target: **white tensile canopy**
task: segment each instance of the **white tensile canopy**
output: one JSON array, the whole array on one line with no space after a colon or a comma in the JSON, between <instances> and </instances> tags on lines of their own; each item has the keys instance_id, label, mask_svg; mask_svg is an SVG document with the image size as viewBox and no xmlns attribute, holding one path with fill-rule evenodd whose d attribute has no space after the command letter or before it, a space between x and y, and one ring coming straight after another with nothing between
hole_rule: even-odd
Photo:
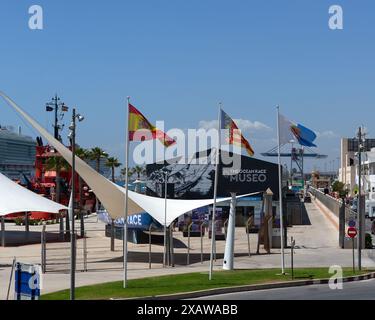
<instances>
[{"instance_id":1,"label":"white tensile canopy","mask_svg":"<svg viewBox=\"0 0 375 320\"><path fill-rule=\"evenodd\" d=\"M166 225L168 226L177 218L182 215L195 209L207 206L213 204L213 199L187 200L167 199L167 214ZM129 198L135 202L141 205L145 212L149 213L160 223L164 226L165 214L165 199L148 196L134 192L129 190ZM217 203L225 202L231 200L231 196L227 198L218 198ZM237 196L237 198L254 195L259 193L253 193L249 194ZM124 193L126 189L122 188Z\"/></svg>"},{"instance_id":2,"label":"white tensile canopy","mask_svg":"<svg viewBox=\"0 0 375 320\"><path fill-rule=\"evenodd\" d=\"M21 212L27 212L36 211L54 213L58 213L62 210L67 210L67 207L64 206L45 198L19 185L8 178L4 175L0 173L0 216L4 216L9 214Z\"/></svg>"},{"instance_id":3,"label":"white tensile canopy","mask_svg":"<svg viewBox=\"0 0 375 320\"><path fill-rule=\"evenodd\" d=\"M90 187L106 209L111 218L115 219L124 217L125 207L125 188L120 187L115 184L97 172L80 158L76 157L76 171L81 177ZM129 190L128 209L128 216L147 212L155 219L162 224L164 224L165 206L164 208L165 200L160 198L147 196L133 192ZM52 145L71 166L72 160L72 152L50 134L36 121L25 112L12 100L6 95L0 91L0 96L2 96L12 108L20 114ZM213 199L195 200L179 200L167 199L167 226L181 215L194 209L209 205L213 203ZM229 201L231 198L218 199L218 202ZM248 195L242 195L236 198L244 197Z\"/></svg>"},{"instance_id":4,"label":"white tensile canopy","mask_svg":"<svg viewBox=\"0 0 375 320\"><path fill-rule=\"evenodd\" d=\"M109 180L98 173L84 161L77 157L76 160L76 171L89 186L104 206L113 219L119 218L124 216L125 200L125 194ZM22 115L61 155L71 166L72 162L72 152L50 134L36 121L25 112L13 101L1 91L0 94L15 111ZM130 199L129 204L129 215L137 214L145 211Z\"/></svg>"}]
</instances>

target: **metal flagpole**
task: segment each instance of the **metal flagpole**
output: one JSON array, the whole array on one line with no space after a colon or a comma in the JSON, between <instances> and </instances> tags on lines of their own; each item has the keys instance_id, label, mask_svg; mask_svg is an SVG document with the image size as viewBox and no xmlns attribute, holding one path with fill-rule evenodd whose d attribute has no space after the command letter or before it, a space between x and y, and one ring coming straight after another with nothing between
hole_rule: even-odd
<instances>
[{"instance_id":1,"label":"metal flagpole","mask_svg":"<svg viewBox=\"0 0 375 320\"><path fill-rule=\"evenodd\" d=\"M126 128L126 141L125 164L126 169L125 182L125 189L126 187L125 196L125 204L124 227L124 233L123 246L124 272L123 287L127 289L128 281L127 277L128 269L127 265L128 261L128 194L129 176L128 171L129 173L129 143L130 145L129 136L129 113L130 97L127 97L127 108L126 115L127 113Z\"/></svg>"},{"instance_id":2,"label":"metal flagpole","mask_svg":"<svg viewBox=\"0 0 375 320\"><path fill-rule=\"evenodd\" d=\"M165 202L164 223L164 246L163 263L163 267L166 267L167 263L166 259L167 255L167 195L168 177L168 173L169 172L165 171L165 175L164 177L165 181L164 182L165 190L164 194L165 198ZM165 151L164 154L165 156Z\"/></svg>"},{"instance_id":3,"label":"metal flagpole","mask_svg":"<svg viewBox=\"0 0 375 320\"><path fill-rule=\"evenodd\" d=\"M220 102L219 106L218 123L218 141L216 153L215 173L214 188L214 198L212 218L211 237L211 244L210 263L209 276L209 280L212 280L213 272L213 262L214 252L216 244L216 229L215 231L216 223L216 203L217 197L218 179L219 165L220 157L221 135L221 109L222 105Z\"/></svg>"},{"instance_id":4,"label":"metal flagpole","mask_svg":"<svg viewBox=\"0 0 375 320\"><path fill-rule=\"evenodd\" d=\"M279 195L280 217L280 224L281 246L281 265L282 273L284 276L285 272L285 266L284 245L284 229L283 214L282 183L281 157L280 154L281 154L280 127L280 109L278 105L277 107L277 121L278 143L278 158L279 180Z\"/></svg>"}]
</instances>

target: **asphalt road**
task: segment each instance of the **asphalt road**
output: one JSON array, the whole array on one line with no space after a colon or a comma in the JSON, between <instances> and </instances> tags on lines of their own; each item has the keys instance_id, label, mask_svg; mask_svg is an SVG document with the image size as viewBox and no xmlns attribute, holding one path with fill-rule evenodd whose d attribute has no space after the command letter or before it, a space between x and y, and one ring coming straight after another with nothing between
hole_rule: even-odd
<instances>
[{"instance_id":1,"label":"asphalt road","mask_svg":"<svg viewBox=\"0 0 375 320\"><path fill-rule=\"evenodd\" d=\"M331 290L327 284L323 285L317 285L302 287L275 289L256 291L221 295L215 296L205 297L197 300L375 300L375 279L365 281L346 283L343 284L343 290Z\"/></svg>"}]
</instances>

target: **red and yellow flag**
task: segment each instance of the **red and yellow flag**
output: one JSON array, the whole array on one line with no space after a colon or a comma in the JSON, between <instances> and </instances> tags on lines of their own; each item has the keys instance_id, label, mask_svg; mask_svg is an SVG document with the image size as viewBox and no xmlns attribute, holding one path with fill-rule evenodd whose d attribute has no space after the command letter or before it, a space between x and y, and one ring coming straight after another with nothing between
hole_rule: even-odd
<instances>
[{"instance_id":1,"label":"red and yellow flag","mask_svg":"<svg viewBox=\"0 0 375 320\"><path fill-rule=\"evenodd\" d=\"M254 151L249 143L240 132L240 131L235 122L222 110L221 111L221 129L228 129L229 131L228 143L234 145L239 146L246 149L247 153L251 156L254 156Z\"/></svg>"},{"instance_id":2,"label":"red and yellow flag","mask_svg":"<svg viewBox=\"0 0 375 320\"><path fill-rule=\"evenodd\" d=\"M136 109L133 105L129 104L129 141L141 141L159 139L162 144L166 147L168 147L176 143L176 141L170 137L161 130L160 130L151 124L140 111ZM144 130L144 132L141 131Z\"/></svg>"}]
</instances>

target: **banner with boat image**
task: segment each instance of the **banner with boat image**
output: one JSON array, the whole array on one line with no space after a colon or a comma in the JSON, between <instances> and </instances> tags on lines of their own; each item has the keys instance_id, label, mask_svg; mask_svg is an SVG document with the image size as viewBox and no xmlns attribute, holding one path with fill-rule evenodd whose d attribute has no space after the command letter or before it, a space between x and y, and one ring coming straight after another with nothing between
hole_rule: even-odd
<instances>
[{"instance_id":1,"label":"banner with boat image","mask_svg":"<svg viewBox=\"0 0 375 320\"><path fill-rule=\"evenodd\" d=\"M163 198L165 195L165 178L167 175L168 183L167 190L168 198L181 199L207 199L213 197L214 179L214 165L211 160L211 155L212 149L203 152L197 153L195 157L191 157L190 160L183 164L170 161L164 163L155 163L146 165L146 193L149 195ZM261 192L270 188L274 194L274 200L277 200L279 196L278 179L278 165L273 163L241 155L241 169L230 170L230 165L226 165L221 162L219 166L219 170L218 197L226 197L230 196L230 192L235 192L238 194L245 194L255 192ZM227 153L230 158L231 154L226 151L221 151L222 154Z\"/></svg>"}]
</instances>

